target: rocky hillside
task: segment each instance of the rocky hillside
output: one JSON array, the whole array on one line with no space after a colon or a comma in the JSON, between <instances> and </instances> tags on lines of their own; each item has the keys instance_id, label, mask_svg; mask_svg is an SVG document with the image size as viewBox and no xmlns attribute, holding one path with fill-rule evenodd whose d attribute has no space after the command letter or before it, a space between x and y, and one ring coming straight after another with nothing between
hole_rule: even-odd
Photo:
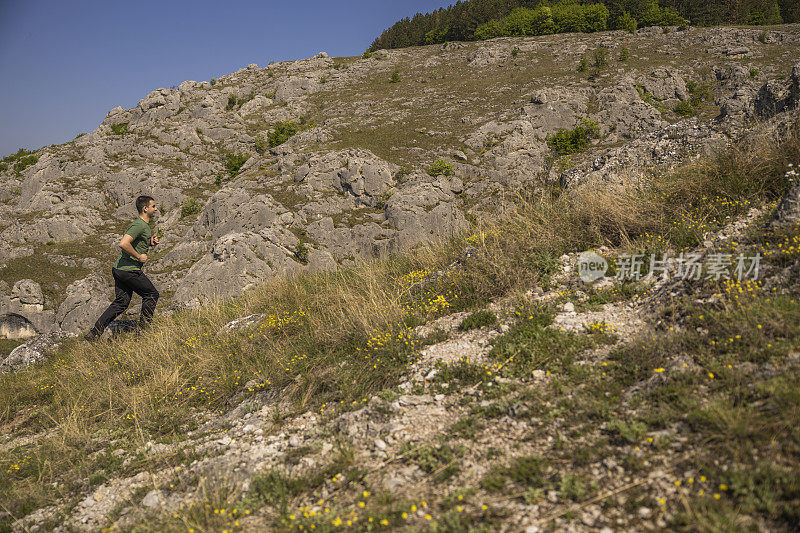
<instances>
[{"instance_id":1,"label":"rocky hillside","mask_svg":"<svg viewBox=\"0 0 800 533\"><path fill-rule=\"evenodd\" d=\"M110 270L120 233L135 214L133 203L139 193L156 196L162 213L156 230L164 235L147 272L162 291L160 310L196 305L209 297L228 297L277 274L328 269L353 263L355 258L385 256L465 229L468 222L501 209L514 195L547 182L631 182L724 143L744 125L797 104L800 70L791 71L800 47L800 27L791 25L761 29L701 29L649 28L634 35L618 32L494 40L375 52L371 57L330 58L324 53L305 60L249 66L210 82L187 81L175 88L154 90L131 109L113 108L97 129L66 144L39 149L24 165L8 157L0 176L0 330L10 340L57 330L72 333L85 330L111 299ZM597 135L583 152L562 157L547 143L547 138L586 119L596 122Z\"/></svg>"},{"instance_id":2,"label":"rocky hillside","mask_svg":"<svg viewBox=\"0 0 800 533\"><path fill-rule=\"evenodd\" d=\"M245 69L218 79L153 92L132 109L114 108L95 132L33 154L21 152L3 161L0 333L6 350L30 335L0 366L0 531L562 531L794 531L800 521L800 432L800 199L799 26L767 29L715 28L498 40L379 52L365 58L316 58ZM158 197L163 214L157 225L163 243L148 271L167 297L147 335L121 333L90 343L75 337L108 302L114 247L141 192ZM606 263L602 279L585 284L586 251Z\"/></svg>"}]
</instances>

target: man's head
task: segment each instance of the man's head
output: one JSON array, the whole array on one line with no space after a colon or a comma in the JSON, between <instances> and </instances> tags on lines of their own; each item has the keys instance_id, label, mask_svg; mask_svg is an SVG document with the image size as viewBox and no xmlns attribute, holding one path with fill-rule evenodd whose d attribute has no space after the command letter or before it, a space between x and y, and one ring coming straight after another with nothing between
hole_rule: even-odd
<instances>
[{"instance_id":1,"label":"man's head","mask_svg":"<svg viewBox=\"0 0 800 533\"><path fill-rule=\"evenodd\" d=\"M148 218L153 216L157 210L154 199L150 196L142 195L137 198L136 202L136 206L137 210L140 215L146 215Z\"/></svg>"}]
</instances>

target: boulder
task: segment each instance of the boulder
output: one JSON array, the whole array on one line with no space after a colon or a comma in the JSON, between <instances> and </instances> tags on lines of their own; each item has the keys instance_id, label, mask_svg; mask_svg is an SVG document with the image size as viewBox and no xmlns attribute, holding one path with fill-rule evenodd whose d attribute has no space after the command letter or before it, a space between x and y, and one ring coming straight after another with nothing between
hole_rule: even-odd
<instances>
[{"instance_id":1,"label":"boulder","mask_svg":"<svg viewBox=\"0 0 800 533\"><path fill-rule=\"evenodd\" d=\"M289 231L281 231L280 238L267 232L230 233L219 238L214 244L211 251L191 267L175 293L174 302L186 305L197 305L205 300L226 299L237 295L248 288L262 282L279 273L298 272L301 267L293 258L297 239ZM273 241L282 241L290 245L284 246Z\"/></svg>"},{"instance_id":2,"label":"boulder","mask_svg":"<svg viewBox=\"0 0 800 533\"><path fill-rule=\"evenodd\" d=\"M45 302L41 287L38 283L30 279L24 279L15 283L11 291L11 299L18 299L21 304L31 306L35 309L41 311L43 308Z\"/></svg>"},{"instance_id":3,"label":"boulder","mask_svg":"<svg viewBox=\"0 0 800 533\"><path fill-rule=\"evenodd\" d=\"M0 361L0 373L9 372L15 372L23 369L33 364L43 361L49 353L60 346L69 335L60 331L56 331L38 336L31 340L15 348L4 360Z\"/></svg>"},{"instance_id":4,"label":"boulder","mask_svg":"<svg viewBox=\"0 0 800 533\"><path fill-rule=\"evenodd\" d=\"M59 307L55 317L57 324L62 331L76 334L87 331L110 304L109 297L114 292L104 278L98 274L90 274L90 275L69 285L66 290L66 297Z\"/></svg>"}]
</instances>

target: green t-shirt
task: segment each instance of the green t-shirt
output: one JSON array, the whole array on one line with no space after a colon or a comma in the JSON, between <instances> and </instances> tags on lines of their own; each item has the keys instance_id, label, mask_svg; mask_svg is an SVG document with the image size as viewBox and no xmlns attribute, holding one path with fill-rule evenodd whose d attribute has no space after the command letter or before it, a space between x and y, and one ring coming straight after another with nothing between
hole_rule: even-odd
<instances>
[{"instance_id":1,"label":"green t-shirt","mask_svg":"<svg viewBox=\"0 0 800 533\"><path fill-rule=\"evenodd\" d=\"M139 254L146 254L150 246L152 234L151 228L141 217L137 217L131 224L125 233L133 237L132 245L135 251ZM143 263L135 259L126 252L121 249L120 255L113 267L119 270L131 271L141 270Z\"/></svg>"}]
</instances>

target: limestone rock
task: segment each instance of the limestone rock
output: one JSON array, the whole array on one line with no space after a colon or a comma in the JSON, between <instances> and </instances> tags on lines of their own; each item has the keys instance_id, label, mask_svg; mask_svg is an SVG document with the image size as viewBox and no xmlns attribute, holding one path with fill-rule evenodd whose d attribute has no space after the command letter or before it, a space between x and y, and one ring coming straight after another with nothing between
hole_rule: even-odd
<instances>
[{"instance_id":1,"label":"limestone rock","mask_svg":"<svg viewBox=\"0 0 800 533\"><path fill-rule=\"evenodd\" d=\"M0 373L5 372L15 372L25 368L33 364L43 361L47 356L50 351L56 349L69 336L65 333L60 331L54 331L37 337L17 347L2 361L0 361Z\"/></svg>"},{"instance_id":2,"label":"limestone rock","mask_svg":"<svg viewBox=\"0 0 800 533\"><path fill-rule=\"evenodd\" d=\"M109 285L101 275L94 273L69 285L66 290L66 297L59 307L55 318L61 330L66 332L78 334L88 330L107 307L110 303L109 296L113 296L113 285Z\"/></svg>"},{"instance_id":3,"label":"limestone rock","mask_svg":"<svg viewBox=\"0 0 800 533\"><path fill-rule=\"evenodd\" d=\"M45 302L41 287L38 283L30 279L24 279L15 283L10 294L12 299L17 298L22 305L36 306L41 310Z\"/></svg>"},{"instance_id":4,"label":"limestone rock","mask_svg":"<svg viewBox=\"0 0 800 533\"><path fill-rule=\"evenodd\" d=\"M789 171L795 176L795 183L783 198L777 207L770 223L770 227L775 227L794 224L800 224L800 180L797 180L797 171Z\"/></svg>"}]
</instances>

